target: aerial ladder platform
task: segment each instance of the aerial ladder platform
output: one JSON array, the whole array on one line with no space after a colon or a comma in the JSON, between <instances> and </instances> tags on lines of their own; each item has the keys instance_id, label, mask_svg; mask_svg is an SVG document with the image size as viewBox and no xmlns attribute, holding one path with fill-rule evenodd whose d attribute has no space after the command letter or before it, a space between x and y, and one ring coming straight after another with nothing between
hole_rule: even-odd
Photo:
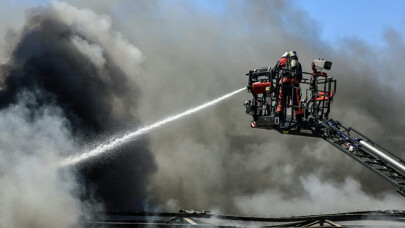
<instances>
[{"instance_id":1,"label":"aerial ladder platform","mask_svg":"<svg viewBox=\"0 0 405 228\"><path fill-rule=\"evenodd\" d=\"M311 63L312 73L302 72L303 76L299 85L292 83L285 85L282 78L289 74L293 77L295 72L287 67L281 70L276 70L270 67L261 68L249 71L246 75L248 76L248 84L247 89L253 96L252 100L245 101L246 113L252 116L251 127L260 129L275 130L283 134L287 134L321 138L329 143L384 179L392 184L397 188L397 192L405 197L405 163L397 156L393 153L379 145L357 130L351 127L346 127L339 121L329 118L330 109L336 92L336 79L328 75L324 70L330 70L332 65L330 61L318 59ZM291 90L281 112L277 108L281 99L280 93L286 89ZM299 119L294 115L294 110L297 110L298 105L303 112L303 117ZM298 98L293 96L299 96L300 103L294 105L291 101Z\"/></svg>"}]
</instances>

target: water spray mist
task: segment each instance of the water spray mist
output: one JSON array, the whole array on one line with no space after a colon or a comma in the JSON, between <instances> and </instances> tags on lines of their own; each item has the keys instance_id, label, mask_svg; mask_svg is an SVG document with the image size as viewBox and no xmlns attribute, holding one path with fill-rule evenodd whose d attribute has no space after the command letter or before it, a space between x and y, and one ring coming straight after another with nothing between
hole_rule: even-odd
<instances>
[{"instance_id":1,"label":"water spray mist","mask_svg":"<svg viewBox=\"0 0 405 228\"><path fill-rule=\"evenodd\" d=\"M197 112L214 105L240 92L246 88L242 88L237 90L205 103L196 107L187 110L179 114L168 117L148 126L143 127L136 130L132 132L127 133L123 136L119 137L114 137L107 143L102 144L91 150L85 152L79 155L69 157L60 162L59 166L67 166L72 165L77 163L91 158L103 153L111 150L130 141L134 140L138 137L151 131L152 129L160 127L168 123L179 119Z\"/></svg>"}]
</instances>

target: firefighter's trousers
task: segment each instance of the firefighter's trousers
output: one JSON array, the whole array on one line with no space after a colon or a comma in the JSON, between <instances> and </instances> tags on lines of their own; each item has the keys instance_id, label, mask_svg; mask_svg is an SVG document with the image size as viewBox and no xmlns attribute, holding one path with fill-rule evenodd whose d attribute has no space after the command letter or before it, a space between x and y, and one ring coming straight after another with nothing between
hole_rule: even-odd
<instances>
[{"instance_id":1,"label":"firefighter's trousers","mask_svg":"<svg viewBox=\"0 0 405 228\"><path fill-rule=\"evenodd\" d=\"M285 115L284 109L286 108L287 98L287 97L291 98L293 105L296 118L302 118L303 112L301 108L300 99L301 101L299 83L293 82L290 80L282 79L284 80L280 80L280 86L278 104L276 111L277 113Z\"/></svg>"}]
</instances>

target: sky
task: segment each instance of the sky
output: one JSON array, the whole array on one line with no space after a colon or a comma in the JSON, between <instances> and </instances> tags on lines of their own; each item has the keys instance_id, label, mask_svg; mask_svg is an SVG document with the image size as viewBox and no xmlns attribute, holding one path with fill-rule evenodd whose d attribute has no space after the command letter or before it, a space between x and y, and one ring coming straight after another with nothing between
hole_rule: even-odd
<instances>
[{"instance_id":1,"label":"sky","mask_svg":"<svg viewBox=\"0 0 405 228\"><path fill-rule=\"evenodd\" d=\"M405 1L397 0L383 1L385 0L357 0L353 1L345 0L330 0L326 1L308 0L296 0L291 3L308 13L312 17L321 25L322 35L323 39L328 40L332 42L336 42L347 37L355 37L365 41L373 45L384 45L384 40L383 35L387 28L394 28L405 34Z\"/></svg>"},{"instance_id":2,"label":"sky","mask_svg":"<svg viewBox=\"0 0 405 228\"><path fill-rule=\"evenodd\" d=\"M322 39L334 44L346 38L356 38L366 42L372 45L377 45L381 46L385 44L384 35L388 28L393 28L405 36L405 1L399 0L389 0L391 1L377 0L372 1L366 0L358 0L354 1L348 0L330 0L326 1L314 0L294 0L289 2L297 8L300 9L314 19L315 25L319 31ZM12 15L19 14L23 15L26 8L38 5L47 5L51 0L22 0L18 1L8 0L1 0L3 4L0 17L3 21L7 21ZM219 14L223 13L223 2L219 1L203 0L192 0L190 1L203 11L209 11ZM9 23L18 23L14 21Z\"/></svg>"},{"instance_id":3,"label":"sky","mask_svg":"<svg viewBox=\"0 0 405 228\"><path fill-rule=\"evenodd\" d=\"M289 2L297 8L302 10L316 21L315 26L320 29L321 37L325 40L331 43L336 43L347 37L360 39L367 42L372 45L384 45L384 34L388 28L394 28L405 34L405 1L397 0L386 1L382 0L357 0L353 1L349 0L329 0L325 1L315 0L294 0ZM217 1L208 1L194 0L193 2L203 10L208 10L217 13L221 13L223 8L221 3L217 3Z\"/></svg>"}]
</instances>

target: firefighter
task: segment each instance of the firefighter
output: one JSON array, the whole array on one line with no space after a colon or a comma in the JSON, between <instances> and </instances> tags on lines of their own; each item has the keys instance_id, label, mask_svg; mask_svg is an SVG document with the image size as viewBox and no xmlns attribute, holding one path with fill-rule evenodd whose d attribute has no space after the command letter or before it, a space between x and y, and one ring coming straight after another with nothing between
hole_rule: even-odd
<instances>
[{"instance_id":1,"label":"firefighter","mask_svg":"<svg viewBox=\"0 0 405 228\"><path fill-rule=\"evenodd\" d=\"M299 84L302 79L302 69L301 65L298 61L297 55L295 51L291 51L283 54L283 55L274 68L275 71L279 74L280 78L279 84L280 86L279 92L278 105L276 111L282 122L286 121L285 120L285 115L284 111L286 106L287 97L291 97L293 105L295 117L297 122L301 122L303 118L303 112L301 108L300 101L300 86Z\"/></svg>"}]
</instances>

